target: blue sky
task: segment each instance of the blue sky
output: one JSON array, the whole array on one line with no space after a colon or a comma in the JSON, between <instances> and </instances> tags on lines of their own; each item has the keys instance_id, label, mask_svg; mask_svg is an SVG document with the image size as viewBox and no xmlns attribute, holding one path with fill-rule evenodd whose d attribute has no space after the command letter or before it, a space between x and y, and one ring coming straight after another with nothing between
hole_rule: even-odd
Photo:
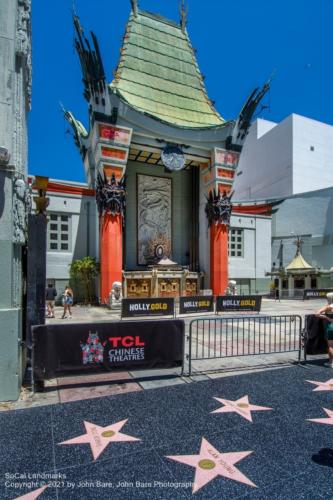
<instances>
[{"instance_id":1,"label":"blue sky","mask_svg":"<svg viewBox=\"0 0 333 500\"><path fill-rule=\"evenodd\" d=\"M188 0L189 12L187 28L193 45L197 50L198 63L203 74L210 99L215 100L216 107L225 119L236 118L249 93L257 86L261 86L275 69L275 75L270 92L263 103L270 106L259 115L271 121L280 121L293 112L333 125L333 64L332 37L333 1L326 0ZM84 181L84 172L81 159L60 109L60 102L87 126L87 104L82 95L81 73L78 58L73 47L72 0L58 0L54 2L42 0L32 0L33 57L33 99L29 122L29 173L61 179ZM108 82L112 80L112 73L117 65L122 38L130 10L130 0L75 0L77 13L87 34L91 29L98 38ZM179 0L139 0L140 9L161 14L175 21L179 20Z\"/></svg>"}]
</instances>

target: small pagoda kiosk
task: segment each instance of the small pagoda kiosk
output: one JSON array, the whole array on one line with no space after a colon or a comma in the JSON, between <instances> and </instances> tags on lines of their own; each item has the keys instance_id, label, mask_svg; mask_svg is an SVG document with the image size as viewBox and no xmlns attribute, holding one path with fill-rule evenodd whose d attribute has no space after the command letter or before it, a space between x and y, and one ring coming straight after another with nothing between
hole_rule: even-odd
<instances>
[{"instance_id":1,"label":"small pagoda kiosk","mask_svg":"<svg viewBox=\"0 0 333 500\"><path fill-rule=\"evenodd\" d=\"M306 289L317 289L317 279L319 276L332 274L332 270L325 270L316 268L309 264L304 258L301 252L302 240L298 236L295 242L296 248L296 253L294 257L288 265L272 271L272 272L266 274L275 278L275 290L280 298L303 298L305 288Z\"/></svg>"},{"instance_id":2,"label":"small pagoda kiosk","mask_svg":"<svg viewBox=\"0 0 333 500\"><path fill-rule=\"evenodd\" d=\"M88 104L89 131L69 111L63 110L73 129L75 141L81 154L89 187L96 190L96 217L99 217L100 295L102 303L107 301L114 282L123 282L125 295L131 292L132 296L163 295L168 289L171 295L198 294L200 286L212 289L214 294L224 293L228 282L228 227L230 219L232 185L239 157L253 114L269 85L254 90L245 104L237 120L227 121L218 113L208 96L186 28L187 14L183 4L179 24L160 16L140 10L136 0L131 0L132 10L126 27L118 65L112 83L107 82L96 37L91 33L92 42L88 41L76 15L74 21L76 32L76 49L79 56L83 74L84 96ZM181 267L175 270L169 269L162 280L153 282L154 265L162 259L170 259Z\"/></svg>"}]
</instances>

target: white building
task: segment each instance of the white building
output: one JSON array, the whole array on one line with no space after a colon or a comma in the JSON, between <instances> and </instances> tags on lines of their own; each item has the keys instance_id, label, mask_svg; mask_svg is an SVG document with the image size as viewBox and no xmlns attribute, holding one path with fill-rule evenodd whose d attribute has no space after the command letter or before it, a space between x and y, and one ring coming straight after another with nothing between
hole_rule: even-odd
<instances>
[{"instance_id":1,"label":"white building","mask_svg":"<svg viewBox=\"0 0 333 500\"><path fill-rule=\"evenodd\" d=\"M298 115L292 114L278 124L267 120L259 119L252 124L243 148L234 185L235 194L233 199L240 200L256 200L274 198L278 198L325 188L333 186L333 126Z\"/></svg>"},{"instance_id":2,"label":"white building","mask_svg":"<svg viewBox=\"0 0 333 500\"><path fill-rule=\"evenodd\" d=\"M238 214L234 213L231 218L229 234L229 277L237 282L237 291L242 294L267 293L270 281L265 274L271 267L271 216Z\"/></svg>"},{"instance_id":3,"label":"white building","mask_svg":"<svg viewBox=\"0 0 333 500\"><path fill-rule=\"evenodd\" d=\"M318 268L324 270L333 270L333 187L328 188L294 195L283 200L281 204L277 206L277 210L272 219L272 261L277 268L281 263L284 268L294 257L296 248L294 244L297 235L302 238L302 255L314 268ZM333 284L333 273L330 275L324 275L318 278L311 288L330 288ZM283 250L282 255L279 252L281 245L281 241Z\"/></svg>"},{"instance_id":4,"label":"white building","mask_svg":"<svg viewBox=\"0 0 333 500\"><path fill-rule=\"evenodd\" d=\"M50 180L47 193L50 200L47 212L48 216L47 237L47 266L46 273L48 282L53 283L60 296L69 280L69 271L70 265L74 260L89 256L98 259L98 222L96 208L95 193L85 184L66 181L58 181ZM76 298L80 300L80 290L76 290Z\"/></svg>"}]
</instances>

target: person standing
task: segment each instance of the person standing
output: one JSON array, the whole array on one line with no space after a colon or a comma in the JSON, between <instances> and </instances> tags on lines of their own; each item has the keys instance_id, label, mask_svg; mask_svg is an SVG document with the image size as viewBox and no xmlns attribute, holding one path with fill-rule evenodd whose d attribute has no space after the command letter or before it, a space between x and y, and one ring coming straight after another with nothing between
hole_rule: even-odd
<instances>
[{"instance_id":1,"label":"person standing","mask_svg":"<svg viewBox=\"0 0 333 500\"><path fill-rule=\"evenodd\" d=\"M47 317L52 318L54 318L54 311L55 299L57 295L57 292L52 283L49 283L47 288L46 289L46 297L47 313Z\"/></svg>"},{"instance_id":2,"label":"person standing","mask_svg":"<svg viewBox=\"0 0 333 500\"><path fill-rule=\"evenodd\" d=\"M318 310L315 314L318 316L325 318L328 322L326 329L325 335L328 345L328 351L329 361L324 365L333 368L333 318L326 315L328 313L333 315L333 293L328 293L326 297L327 297L328 304Z\"/></svg>"},{"instance_id":3,"label":"person standing","mask_svg":"<svg viewBox=\"0 0 333 500\"><path fill-rule=\"evenodd\" d=\"M63 297L63 303L64 309L62 317L62 319L64 319L68 317L70 318L72 317L71 312L71 307L73 303L73 292L71 288L67 285L64 292ZM67 313L68 311L68 315L67 317Z\"/></svg>"}]
</instances>

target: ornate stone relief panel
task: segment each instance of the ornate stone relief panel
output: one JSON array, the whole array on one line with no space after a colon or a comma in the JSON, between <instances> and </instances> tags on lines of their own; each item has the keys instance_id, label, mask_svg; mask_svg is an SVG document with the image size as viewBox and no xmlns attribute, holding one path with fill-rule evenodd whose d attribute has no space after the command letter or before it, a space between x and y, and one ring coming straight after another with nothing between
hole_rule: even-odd
<instances>
[{"instance_id":1,"label":"ornate stone relief panel","mask_svg":"<svg viewBox=\"0 0 333 500\"><path fill-rule=\"evenodd\" d=\"M138 265L146 265L155 263L164 257L171 258L172 246L172 181L168 178L151 176L139 174L137 176L137 227Z\"/></svg>"}]
</instances>

